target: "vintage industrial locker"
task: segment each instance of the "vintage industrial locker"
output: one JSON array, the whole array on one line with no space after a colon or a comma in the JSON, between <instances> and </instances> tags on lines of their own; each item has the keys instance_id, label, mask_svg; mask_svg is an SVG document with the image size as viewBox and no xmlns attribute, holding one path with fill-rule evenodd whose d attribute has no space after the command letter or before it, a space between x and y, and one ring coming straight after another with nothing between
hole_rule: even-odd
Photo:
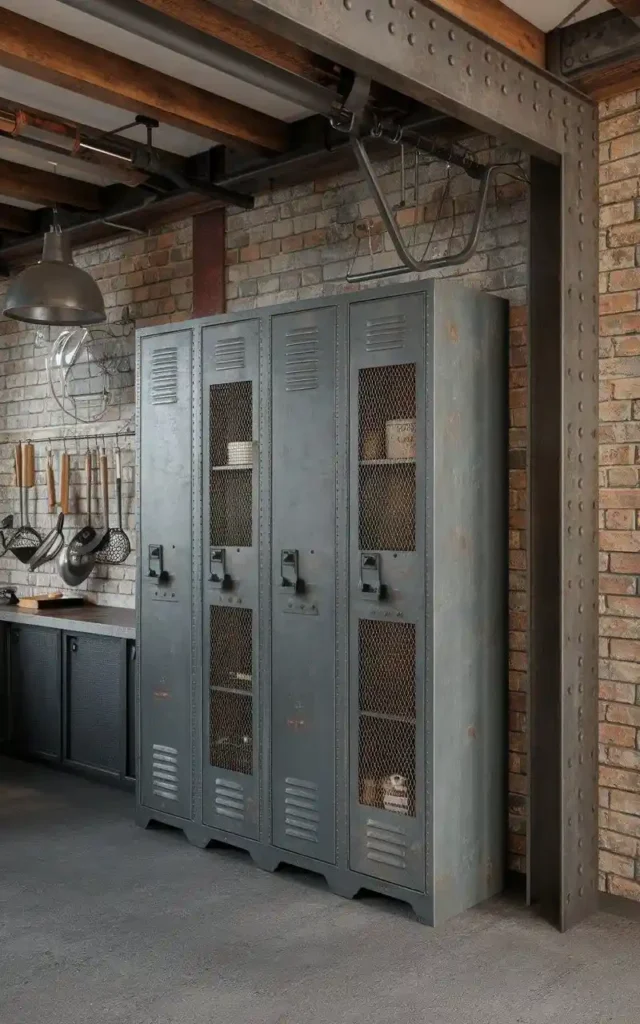
<instances>
[{"instance_id":1,"label":"vintage industrial locker","mask_svg":"<svg viewBox=\"0 0 640 1024\"><path fill-rule=\"evenodd\" d=\"M138 821L157 819L180 826L200 846L214 839L245 847L264 868L286 861L324 873L334 891L349 896L366 887L408 900L423 920L434 924L500 890L503 875L506 604L506 304L499 299L439 281L289 305L140 332L141 645L139 650L140 750ZM157 366L177 365L170 407L154 404L154 352ZM168 566L176 536L182 546L168 578L149 581L158 548ZM180 465L180 487L173 487L167 459Z\"/></svg>"},{"instance_id":2,"label":"vintage industrial locker","mask_svg":"<svg viewBox=\"0 0 640 1024\"><path fill-rule=\"evenodd\" d=\"M139 793L142 806L186 820L192 817L192 580L192 329L175 329L168 332L147 332L138 350L138 431L139 441L138 492L139 498L138 611Z\"/></svg>"}]
</instances>

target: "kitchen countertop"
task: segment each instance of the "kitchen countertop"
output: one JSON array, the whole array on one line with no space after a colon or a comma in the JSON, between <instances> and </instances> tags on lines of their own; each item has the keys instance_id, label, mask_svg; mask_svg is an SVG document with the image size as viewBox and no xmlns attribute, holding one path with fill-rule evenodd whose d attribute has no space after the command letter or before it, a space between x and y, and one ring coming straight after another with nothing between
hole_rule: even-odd
<instances>
[{"instance_id":1,"label":"kitchen countertop","mask_svg":"<svg viewBox=\"0 0 640 1024\"><path fill-rule=\"evenodd\" d=\"M76 632L90 633L135 640L135 613L134 609L87 605L70 608L54 608L49 610L20 608L16 605L0 605L0 621L30 625L35 625Z\"/></svg>"}]
</instances>

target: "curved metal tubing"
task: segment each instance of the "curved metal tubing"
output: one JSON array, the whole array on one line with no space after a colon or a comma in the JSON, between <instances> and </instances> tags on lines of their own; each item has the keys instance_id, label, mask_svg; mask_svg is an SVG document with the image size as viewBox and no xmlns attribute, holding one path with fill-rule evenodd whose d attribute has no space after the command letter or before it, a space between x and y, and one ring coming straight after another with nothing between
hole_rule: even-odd
<instances>
[{"instance_id":1,"label":"curved metal tubing","mask_svg":"<svg viewBox=\"0 0 640 1024\"><path fill-rule=\"evenodd\" d=\"M463 264L475 253L488 201L489 189L493 174L499 170L499 166L493 165L486 167L481 178L478 206L470 236L465 246L458 253L430 260L417 260L412 256L402 240L401 234L392 211L381 189L371 162L361 139L352 136L351 142L359 165L369 183L378 210L403 266L369 271L357 274L347 274L347 282L358 283L396 276L411 272L421 273Z\"/></svg>"}]
</instances>

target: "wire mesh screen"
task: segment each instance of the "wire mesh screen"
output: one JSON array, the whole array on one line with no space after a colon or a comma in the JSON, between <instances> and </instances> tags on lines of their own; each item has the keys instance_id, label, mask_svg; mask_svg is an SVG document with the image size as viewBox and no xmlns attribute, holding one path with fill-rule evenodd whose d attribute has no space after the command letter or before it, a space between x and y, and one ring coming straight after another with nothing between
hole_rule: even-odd
<instances>
[{"instance_id":1,"label":"wire mesh screen","mask_svg":"<svg viewBox=\"0 0 640 1024\"><path fill-rule=\"evenodd\" d=\"M361 804L411 816L415 815L415 792L416 778L415 755L416 720L415 700L416 642L415 624L359 620L359 791Z\"/></svg>"},{"instance_id":2,"label":"wire mesh screen","mask_svg":"<svg viewBox=\"0 0 640 1024\"><path fill-rule=\"evenodd\" d=\"M252 774L253 768L252 709L252 610L213 606L210 613L210 763L214 766L245 774Z\"/></svg>"},{"instance_id":3,"label":"wire mesh screen","mask_svg":"<svg viewBox=\"0 0 640 1024\"><path fill-rule=\"evenodd\" d=\"M384 550L415 551L416 501L415 457L416 453L416 370L415 363L362 368L359 372L359 541L361 550Z\"/></svg>"},{"instance_id":4,"label":"wire mesh screen","mask_svg":"<svg viewBox=\"0 0 640 1024\"><path fill-rule=\"evenodd\" d=\"M210 389L210 540L212 545L252 547L253 467L252 381L239 382L212 385Z\"/></svg>"}]
</instances>

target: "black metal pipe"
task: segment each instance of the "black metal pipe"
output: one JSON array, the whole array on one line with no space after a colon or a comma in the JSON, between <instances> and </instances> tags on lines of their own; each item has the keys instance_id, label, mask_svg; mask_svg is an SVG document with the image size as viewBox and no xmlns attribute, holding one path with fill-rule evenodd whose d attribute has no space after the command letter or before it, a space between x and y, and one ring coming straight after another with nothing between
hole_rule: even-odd
<instances>
[{"instance_id":1,"label":"black metal pipe","mask_svg":"<svg viewBox=\"0 0 640 1024\"><path fill-rule=\"evenodd\" d=\"M134 0L61 0L67 5L99 18L131 33L240 80L262 91L266 91L305 109L324 114L330 113L339 97L334 90L313 82L236 48Z\"/></svg>"}]
</instances>

